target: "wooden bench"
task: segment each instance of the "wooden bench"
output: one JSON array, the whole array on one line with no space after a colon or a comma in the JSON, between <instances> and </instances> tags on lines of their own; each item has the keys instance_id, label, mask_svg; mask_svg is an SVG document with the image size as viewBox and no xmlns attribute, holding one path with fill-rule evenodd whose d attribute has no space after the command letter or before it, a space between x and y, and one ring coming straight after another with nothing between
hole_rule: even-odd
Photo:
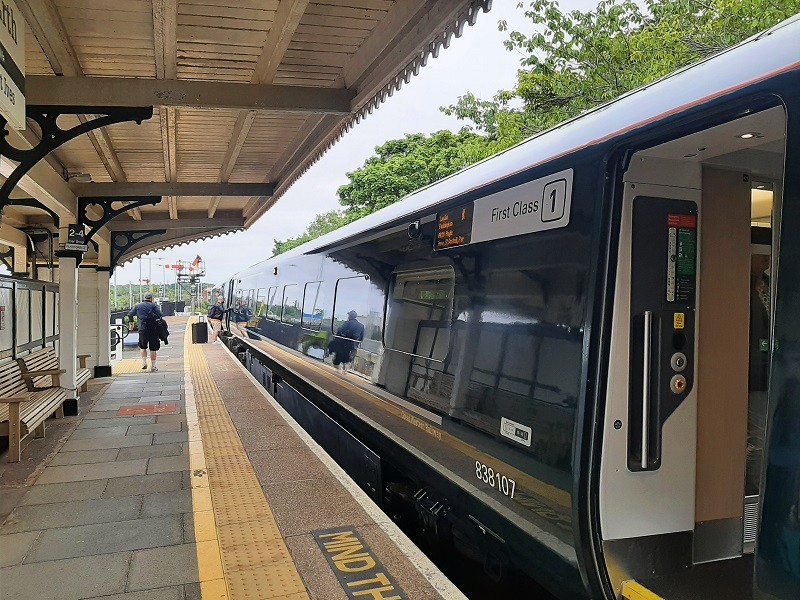
<instances>
[{"instance_id":1,"label":"wooden bench","mask_svg":"<svg viewBox=\"0 0 800 600\"><path fill-rule=\"evenodd\" d=\"M59 369L59 362L53 347L47 347L17 359L17 361L23 374L33 371L50 371ZM86 354L77 355L80 363L80 367L77 371L76 376L76 384L81 391L87 391L87 383L91 376L91 372L86 366L86 358L92 355ZM33 387L46 387L49 381L47 377L39 377L32 380Z\"/></svg>"},{"instance_id":2,"label":"wooden bench","mask_svg":"<svg viewBox=\"0 0 800 600\"><path fill-rule=\"evenodd\" d=\"M45 436L45 420L54 413L57 419L63 417L63 403L66 397L65 391L60 387L60 375L65 371L57 369L22 372L18 363L11 361L0 366L0 435L6 435L9 439L9 451L8 462L16 462L20 460L22 439L32 432L37 439ZM51 384L47 387L40 387L48 378ZM40 388L33 389L33 381L39 382Z\"/></svg>"}]
</instances>

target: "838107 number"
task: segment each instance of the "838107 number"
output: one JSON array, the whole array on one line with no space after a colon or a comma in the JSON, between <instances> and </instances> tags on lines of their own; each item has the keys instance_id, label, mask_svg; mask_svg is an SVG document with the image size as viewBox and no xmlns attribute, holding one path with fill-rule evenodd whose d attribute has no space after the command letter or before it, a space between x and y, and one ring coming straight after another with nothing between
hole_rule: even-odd
<instances>
[{"instance_id":1,"label":"838107 number","mask_svg":"<svg viewBox=\"0 0 800 600\"><path fill-rule=\"evenodd\" d=\"M475 461L475 472L478 479L495 488L505 495L513 499L516 485L516 481L501 474L480 461Z\"/></svg>"}]
</instances>

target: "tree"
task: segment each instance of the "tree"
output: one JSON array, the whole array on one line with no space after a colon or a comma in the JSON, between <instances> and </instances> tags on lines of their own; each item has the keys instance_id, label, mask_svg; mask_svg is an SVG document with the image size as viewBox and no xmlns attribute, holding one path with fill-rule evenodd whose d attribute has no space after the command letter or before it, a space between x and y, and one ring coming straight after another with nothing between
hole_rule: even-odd
<instances>
[{"instance_id":1,"label":"tree","mask_svg":"<svg viewBox=\"0 0 800 600\"><path fill-rule=\"evenodd\" d=\"M441 111L471 123L456 134L444 130L428 136L416 134L382 144L364 166L348 175L350 182L337 190L343 210L320 215L301 236L274 244L277 254L389 205L408 194L533 135L741 41L800 12L800 0L643 0L601 0L593 10L563 12L557 0L535 0L517 5L524 12L524 27L509 32L505 48L522 54L514 88L499 91L488 101L469 93ZM508 22L499 22L500 31L508 31Z\"/></svg>"},{"instance_id":2,"label":"tree","mask_svg":"<svg viewBox=\"0 0 800 600\"><path fill-rule=\"evenodd\" d=\"M500 91L490 100L482 100L470 94L460 97L456 104L441 109L446 113L472 122L472 129L491 136L485 149L495 152L685 66L730 46L791 16L800 11L800 0L647 0L644 6L631 0L601 0L592 11L561 12L557 0L533 0L524 10L527 28L510 32L505 44L508 50L522 52L521 67L514 89ZM505 32L509 24L500 21L499 28Z\"/></svg>"},{"instance_id":3,"label":"tree","mask_svg":"<svg viewBox=\"0 0 800 600\"><path fill-rule=\"evenodd\" d=\"M453 173L473 162L464 156L463 151L471 145L484 143L484 137L466 130L456 133L440 131L427 136L423 134L406 135L403 139L391 140L375 148L375 155L367 160L361 168L346 174L351 182L340 187L337 193L343 209L319 215L300 236L283 241L275 241L274 254L279 254L340 227L397 201L406 195Z\"/></svg>"}]
</instances>

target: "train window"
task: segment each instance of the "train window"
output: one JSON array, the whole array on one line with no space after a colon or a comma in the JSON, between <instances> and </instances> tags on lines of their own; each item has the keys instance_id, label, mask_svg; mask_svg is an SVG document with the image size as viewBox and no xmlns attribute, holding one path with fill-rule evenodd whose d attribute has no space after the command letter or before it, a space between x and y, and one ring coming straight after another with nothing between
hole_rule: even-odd
<instances>
[{"instance_id":1,"label":"train window","mask_svg":"<svg viewBox=\"0 0 800 600\"><path fill-rule=\"evenodd\" d=\"M257 291L256 300L256 308L254 314L256 317L261 318L266 316L266 311L267 307L265 289L260 287Z\"/></svg>"},{"instance_id":2,"label":"train window","mask_svg":"<svg viewBox=\"0 0 800 600\"><path fill-rule=\"evenodd\" d=\"M394 350L437 361L443 361L447 355L450 343L450 330L452 319L455 282L455 272L449 267L399 272L394 274L388 300L384 341L386 347Z\"/></svg>"},{"instance_id":3,"label":"train window","mask_svg":"<svg viewBox=\"0 0 800 600\"><path fill-rule=\"evenodd\" d=\"M321 305L321 288L322 282L310 282L305 285L303 303L303 311L301 324L303 328L319 331L321 327L325 312Z\"/></svg>"},{"instance_id":4,"label":"train window","mask_svg":"<svg viewBox=\"0 0 800 600\"><path fill-rule=\"evenodd\" d=\"M267 294L267 301L266 318L273 320L279 320L282 306L282 298L278 295L279 286L269 287Z\"/></svg>"},{"instance_id":5,"label":"train window","mask_svg":"<svg viewBox=\"0 0 800 600\"><path fill-rule=\"evenodd\" d=\"M338 332L343 325L352 317L351 313L355 313L355 319L361 322L370 317L370 283L368 278L363 276L343 278L337 281L334 300L333 323L333 329L334 333Z\"/></svg>"},{"instance_id":6,"label":"train window","mask_svg":"<svg viewBox=\"0 0 800 600\"><path fill-rule=\"evenodd\" d=\"M282 322L289 324L296 324L300 322L302 309L302 292L300 286L295 284L284 286L283 303L281 317Z\"/></svg>"}]
</instances>

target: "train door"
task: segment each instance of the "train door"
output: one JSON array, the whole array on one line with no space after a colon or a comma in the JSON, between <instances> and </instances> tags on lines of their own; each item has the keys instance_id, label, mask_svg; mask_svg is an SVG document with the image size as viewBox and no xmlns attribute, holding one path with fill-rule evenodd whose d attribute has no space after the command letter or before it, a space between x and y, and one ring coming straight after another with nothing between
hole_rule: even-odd
<instances>
[{"instance_id":1,"label":"train door","mask_svg":"<svg viewBox=\"0 0 800 600\"><path fill-rule=\"evenodd\" d=\"M753 550L760 500L761 459L766 421L766 385L769 363L772 286L772 227L781 189L786 123L784 108L776 107L635 153L625 173L599 489L600 525L607 571L616 592L627 597L631 586L640 585L665 598L749 599L753 597Z\"/></svg>"}]
</instances>

